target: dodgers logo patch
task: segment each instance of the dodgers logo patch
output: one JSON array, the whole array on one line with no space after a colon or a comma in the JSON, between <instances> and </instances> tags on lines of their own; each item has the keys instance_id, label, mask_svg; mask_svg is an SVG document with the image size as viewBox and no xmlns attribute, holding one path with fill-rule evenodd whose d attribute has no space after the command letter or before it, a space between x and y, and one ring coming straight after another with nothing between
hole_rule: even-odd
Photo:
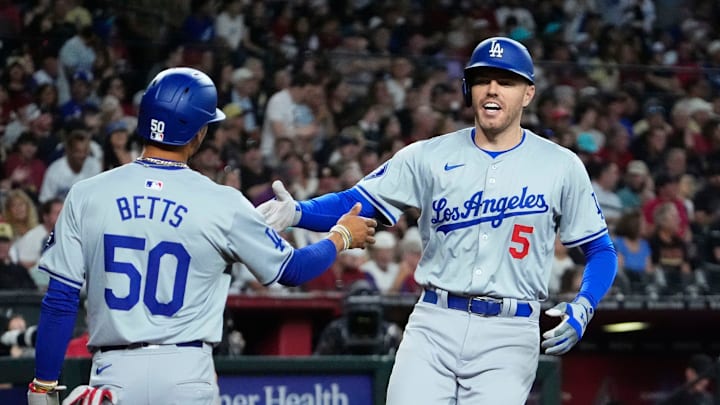
<instances>
[{"instance_id":1,"label":"dodgers logo patch","mask_svg":"<svg viewBox=\"0 0 720 405\"><path fill-rule=\"evenodd\" d=\"M389 162L386 162L386 163L376 169L365 177L365 180L369 180L371 179L380 177L384 175L387 171L388 165L389 167Z\"/></svg>"}]
</instances>

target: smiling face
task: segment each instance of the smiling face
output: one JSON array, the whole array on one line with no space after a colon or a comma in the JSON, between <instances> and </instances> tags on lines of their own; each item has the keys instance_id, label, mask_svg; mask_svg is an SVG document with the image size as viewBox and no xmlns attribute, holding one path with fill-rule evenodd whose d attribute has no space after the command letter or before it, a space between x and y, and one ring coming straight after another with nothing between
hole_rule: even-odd
<instances>
[{"instance_id":1,"label":"smiling face","mask_svg":"<svg viewBox=\"0 0 720 405\"><path fill-rule=\"evenodd\" d=\"M472 107L475 113L476 127L488 138L495 138L506 133L510 133L519 128L522 111L531 101L535 93L535 86L520 76L508 71L491 68L479 68L472 72L469 79L471 88L472 100Z\"/></svg>"}]
</instances>

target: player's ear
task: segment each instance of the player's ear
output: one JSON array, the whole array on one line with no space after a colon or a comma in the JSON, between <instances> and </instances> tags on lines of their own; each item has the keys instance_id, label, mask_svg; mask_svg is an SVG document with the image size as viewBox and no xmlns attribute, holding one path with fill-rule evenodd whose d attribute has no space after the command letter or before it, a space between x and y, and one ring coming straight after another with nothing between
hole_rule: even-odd
<instances>
[{"instance_id":1,"label":"player's ear","mask_svg":"<svg viewBox=\"0 0 720 405\"><path fill-rule=\"evenodd\" d=\"M523 108L527 107L530 103L534 97L535 93L535 86L533 85L527 85L523 100Z\"/></svg>"}]
</instances>

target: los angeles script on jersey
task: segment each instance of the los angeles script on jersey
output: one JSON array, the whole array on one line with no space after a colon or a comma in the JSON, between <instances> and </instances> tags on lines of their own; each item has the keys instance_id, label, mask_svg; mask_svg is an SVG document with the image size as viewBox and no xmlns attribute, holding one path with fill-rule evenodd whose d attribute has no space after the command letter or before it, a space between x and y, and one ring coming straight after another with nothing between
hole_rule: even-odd
<instances>
[{"instance_id":1,"label":"los angeles script on jersey","mask_svg":"<svg viewBox=\"0 0 720 405\"><path fill-rule=\"evenodd\" d=\"M498 228L506 217L537 214L547 212L549 208L545 200L544 194L536 194L528 193L528 186L522 188L520 195L513 195L497 198L483 199L483 190L476 192L459 206L448 207L448 200L444 197L433 201L432 206L434 214L431 220L431 224L443 224L437 227L438 232L448 233L454 230L471 226L483 222L490 222L494 228Z\"/></svg>"},{"instance_id":2,"label":"los angeles script on jersey","mask_svg":"<svg viewBox=\"0 0 720 405\"><path fill-rule=\"evenodd\" d=\"M187 207L174 201L168 199L155 196L148 196L136 195L131 197L121 197L116 199L117 206L121 220L139 219L156 220L170 225L177 228L181 223L184 216L188 211Z\"/></svg>"}]
</instances>

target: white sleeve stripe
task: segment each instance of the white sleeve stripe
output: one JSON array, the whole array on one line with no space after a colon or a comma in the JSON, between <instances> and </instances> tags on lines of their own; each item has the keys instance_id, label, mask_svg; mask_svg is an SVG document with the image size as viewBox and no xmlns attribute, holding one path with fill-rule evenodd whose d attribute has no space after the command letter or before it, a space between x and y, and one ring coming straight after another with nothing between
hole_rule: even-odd
<instances>
[{"instance_id":1,"label":"white sleeve stripe","mask_svg":"<svg viewBox=\"0 0 720 405\"><path fill-rule=\"evenodd\" d=\"M385 208L383 204L371 195L361 186L357 184L357 188L363 196L365 196L375 207L379 209L384 216L389 220L390 220L393 225L397 223L397 219Z\"/></svg>"},{"instance_id":2,"label":"white sleeve stripe","mask_svg":"<svg viewBox=\"0 0 720 405\"><path fill-rule=\"evenodd\" d=\"M265 286L268 286L272 284L278 280L282 275L287 267L288 263L293 256L295 251L294 248L289 256L284 260L278 273L275 278L270 281L270 282L262 284Z\"/></svg>"},{"instance_id":3,"label":"white sleeve stripe","mask_svg":"<svg viewBox=\"0 0 720 405\"><path fill-rule=\"evenodd\" d=\"M81 289L83 285L83 281L78 282L70 279L66 277L60 275L42 266L38 266L39 269L47 273L54 278L58 279L58 281L61 281L65 283L78 288L79 289Z\"/></svg>"}]
</instances>

